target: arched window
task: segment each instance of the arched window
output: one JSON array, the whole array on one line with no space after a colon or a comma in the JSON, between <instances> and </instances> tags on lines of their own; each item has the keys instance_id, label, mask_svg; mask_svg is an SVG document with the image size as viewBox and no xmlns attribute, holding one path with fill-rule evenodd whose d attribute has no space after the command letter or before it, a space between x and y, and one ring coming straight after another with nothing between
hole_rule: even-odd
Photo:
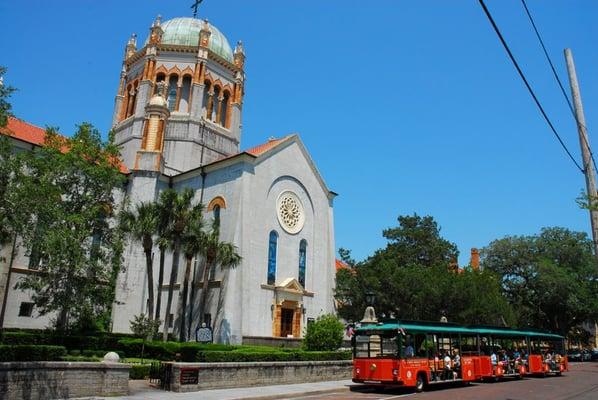
<instances>
[{"instance_id":1,"label":"arched window","mask_svg":"<svg viewBox=\"0 0 598 400\"><path fill-rule=\"evenodd\" d=\"M221 90L219 86L215 86L214 88L212 113L209 117L209 119L215 122L218 122L218 118L220 114L219 114L221 110L221 99L220 101Z\"/></svg>"},{"instance_id":2,"label":"arched window","mask_svg":"<svg viewBox=\"0 0 598 400\"><path fill-rule=\"evenodd\" d=\"M299 253L299 267L298 280L301 285L305 288L305 284L306 262L306 253L307 243L305 239L300 240Z\"/></svg>"},{"instance_id":3,"label":"arched window","mask_svg":"<svg viewBox=\"0 0 598 400\"><path fill-rule=\"evenodd\" d=\"M176 106L177 90L178 75L171 75L169 79L168 94L167 98L168 106L169 111L174 111Z\"/></svg>"},{"instance_id":4,"label":"arched window","mask_svg":"<svg viewBox=\"0 0 598 400\"><path fill-rule=\"evenodd\" d=\"M271 231L269 236L268 257L268 263L267 284L271 285L275 285L276 275L276 265L277 247L277 243L278 235L275 231Z\"/></svg>"},{"instance_id":5,"label":"arched window","mask_svg":"<svg viewBox=\"0 0 598 400\"><path fill-rule=\"evenodd\" d=\"M221 108L220 120L219 122L221 126L225 127L227 126L227 122L228 104L230 96L228 91L225 91L223 97Z\"/></svg>"},{"instance_id":6,"label":"arched window","mask_svg":"<svg viewBox=\"0 0 598 400\"><path fill-rule=\"evenodd\" d=\"M220 215L221 209L220 205L215 205L213 208L213 215L214 221L219 227L220 225Z\"/></svg>"},{"instance_id":7,"label":"arched window","mask_svg":"<svg viewBox=\"0 0 598 400\"><path fill-rule=\"evenodd\" d=\"M181 92L181 98L179 106L179 111L184 112L189 112L189 104L191 88L191 83L192 79L190 75L185 75L183 78Z\"/></svg>"},{"instance_id":8,"label":"arched window","mask_svg":"<svg viewBox=\"0 0 598 400\"><path fill-rule=\"evenodd\" d=\"M204 114L207 120L209 118L209 114L208 113L211 108L210 100L211 100L210 92L211 88L211 82L206 80L204 83L205 87L204 86L203 101L203 108Z\"/></svg>"}]
</instances>

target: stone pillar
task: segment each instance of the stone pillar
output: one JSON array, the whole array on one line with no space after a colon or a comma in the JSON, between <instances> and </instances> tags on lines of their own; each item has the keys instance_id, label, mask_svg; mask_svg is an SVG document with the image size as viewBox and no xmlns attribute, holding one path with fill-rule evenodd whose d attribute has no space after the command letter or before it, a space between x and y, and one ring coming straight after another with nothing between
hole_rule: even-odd
<instances>
[{"instance_id":1,"label":"stone pillar","mask_svg":"<svg viewBox=\"0 0 598 400\"><path fill-rule=\"evenodd\" d=\"M113 113L112 124L113 128L120 120L120 117L123 105L124 97L125 96L120 94L115 97L115 104Z\"/></svg>"},{"instance_id":2,"label":"stone pillar","mask_svg":"<svg viewBox=\"0 0 598 400\"><path fill-rule=\"evenodd\" d=\"M297 307L294 312L292 331L293 337L298 338L301 336L301 328L302 312L301 307Z\"/></svg>"},{"instance_id":3,"label":"stone pillar","mask_svg":"<svg viewBox=\"0 0 598 400\"><path fill-rule=\"evenodd\" d=\"M230 121L229 126L234 138L240 143L241 129L242 124L241 117L242 116L241 109L241 105L237 103L231 103L231 110Z\"/></svg>"},{"instance_id":4,"label":"stone pillar","mask_svg":"<svg viewBox=\"0 0 598 400\"><path fill-rule=\"evenodd\" d=\"M201 116L203 106L203 101L205 86L204 84L193 83L191 89L191 97L190 102L191 100L190 114L192 119L199 119Z\"/></svg>"},{"instance_id":5,"label":"stone pillar","mask_svg":"<svg viewBox=\"0 0 598 400\"><path fill-rule=\"evenodd\" d=\"M152 91L153 83L149 80L145 80L140 83L138 89L135 110L133 110L135 117L143 117L145 113L145 107L150 97Z\"/></svg>"},{"instance_id":6,"label":"stone pillar","mask_svg":"<svg viewBox=\"0 0 598 400\"><path fill-rule=\"evenodd\" d=\"M280 337L281 333L281 325L282 311L282 307L280 304L276 304L274 310L273 315L272 336L275 337Z\"/></svg>"}]
</instances>

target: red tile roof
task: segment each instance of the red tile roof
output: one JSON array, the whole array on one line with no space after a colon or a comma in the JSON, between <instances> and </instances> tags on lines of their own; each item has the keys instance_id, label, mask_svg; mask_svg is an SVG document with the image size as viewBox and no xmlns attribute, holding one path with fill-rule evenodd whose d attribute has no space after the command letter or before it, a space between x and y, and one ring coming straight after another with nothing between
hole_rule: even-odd
<instances>
[{"instance_id":1,"label":"red tile roof","mask_svg":"<svg viewBox=\"0 0 598 400\"><path fill-rule=\"evenodd\" d=\"M341 269L349 269L349 268L348 264L347 264L342 261L338 259L335 259L336 269L336 271L339 271Z\"/></svg>"},{"instance_id":2,"label":"red tile roof","mask_svg":"<svg viewBox=\"0 0 598 400\"><path fill-rule=\"evenodd\" d=\"M268 142L259 145L244 151L245 152L257 157L263 154L289 138L291 136L286 136L284 137L279 139L273 138L269 139Z\"/></svg>"},{"instance_id":3,"label":"red tile roof","mask_svg":"<svg viewBox=\"0 0 598 400\"><path fill-rule=\"evenodd\" d=\"M44 142L45 136L45 129L33 125L13 117L9 117L7 126L3 128L0 128L0 133L14 137L14 138L31 144L40 145Z\"/></svg>"},{"instance_id":4,"label":"red tile roof","mask_svg":"<svg viewBox=\"0 0 598 400\"><path fill-rule=\"evenodd\" d=\"M6 127L0 129L0 134L8 135L18 140L40 146L44 143L46 130L37 126L36 126L14 117L9 117L8 122ZM119 168L121 173L128 174L129 172L128 168L118 159Z\"/></svg>"}]
</instances>

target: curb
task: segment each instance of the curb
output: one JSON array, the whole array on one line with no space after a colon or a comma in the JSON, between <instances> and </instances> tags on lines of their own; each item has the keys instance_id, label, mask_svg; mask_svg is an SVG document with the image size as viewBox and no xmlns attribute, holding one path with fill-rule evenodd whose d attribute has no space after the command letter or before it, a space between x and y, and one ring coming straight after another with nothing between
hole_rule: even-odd
<instances>
[{"instance_id":1,"label":"curb","mask_svg":"<svg viewBox=\"0 0 598 400\"><path fill-rule=\"evenodd\" d=\"M249 397L237 397L230 400L265 400L288 399L295 398L312 395L326 394L330 393L339 392L346 392L350 391L350 387L344 386L340 386L335 388L323 389L299 392L287 393L288 394L283 393L272 395L259 396Z\"/></svg>"}]
</instances>

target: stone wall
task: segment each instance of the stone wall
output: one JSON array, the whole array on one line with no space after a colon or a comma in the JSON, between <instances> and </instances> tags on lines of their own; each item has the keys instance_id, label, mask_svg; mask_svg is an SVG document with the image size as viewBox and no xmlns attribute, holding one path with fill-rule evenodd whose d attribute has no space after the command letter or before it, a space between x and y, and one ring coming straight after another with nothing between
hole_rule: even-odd
<instances>
[{"instance_id":1,"label":"stone wall","mask_svg":"<svg viewBox=\"0 0 598 400\"><path fill-rule=\"evenodd\" d=\"M273 337L251 336L243 336L242 341L242 345L250 345L267 346L274 347L297 348L301 347L302 339L298 338L289 338Z\"/></svg>"},{"instance_id":2,"label":"stone wall","mask_svg":"<svg viewBox=\"0 0 598 400\"><path fill-rule=\"evenodd\" d=\"M172 372L170 390L177 392L189 392L207 389L243 387L278 384L288 384L321 381L350 379L352 375L352 361L346 360L344 361L312 361L278 362L230 363L172 363ZM198 383L182 384L181 369L184 375L183 380L193 383L195 375Z\"/></svg>"},{"instance_id":3,"label":"stone wall","mask_svg":"<svg viewBox=\"0 0 598 400\"><path fill-rule=\"evenodd\" d=\"M42 399L46 400L78 397L126 395L128 391L129 365L85 362L12 362L10 363L0 363L0 399L13 400Z\"/></svg>"}]
</instances>

